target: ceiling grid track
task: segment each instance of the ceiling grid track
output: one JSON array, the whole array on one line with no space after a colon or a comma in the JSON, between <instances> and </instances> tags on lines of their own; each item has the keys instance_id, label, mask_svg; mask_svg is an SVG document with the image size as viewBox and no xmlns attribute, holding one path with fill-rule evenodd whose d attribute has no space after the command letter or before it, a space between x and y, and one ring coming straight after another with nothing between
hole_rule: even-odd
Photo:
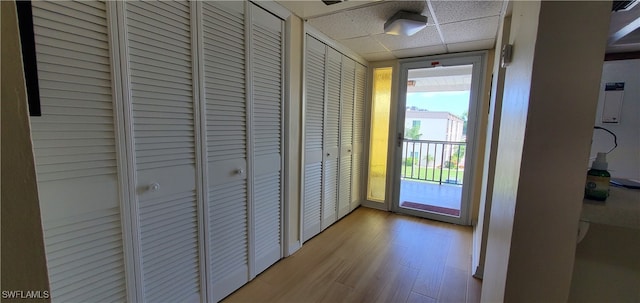
<instances>
[{"instance_id":1,"label":"ceiling grid track","mask_svg":"<svg viewBox=\"0 0 640 303\"><path fill-rule=\"evenodd\" d=\"M446 43L445 42L444 35L443 35L441 27L438 21L436 16L435 11L431 2L431 0L426 0L426 2L432 17L433 18L433 22L436 28L446 52L447 53L449 53L449 49Z\"/></svg>"}]
</instances>

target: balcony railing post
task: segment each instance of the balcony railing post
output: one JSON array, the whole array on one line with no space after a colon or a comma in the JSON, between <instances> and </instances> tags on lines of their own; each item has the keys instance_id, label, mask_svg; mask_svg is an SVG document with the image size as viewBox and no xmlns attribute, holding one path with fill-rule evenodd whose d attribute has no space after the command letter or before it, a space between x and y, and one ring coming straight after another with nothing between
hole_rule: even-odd
<instances>
[{"instance_id":1,"label":"balcony railing post","mask_svg":"<svg viewBox=\"0 0 640 303\"><path fill-rule=\"evenodd\" d=\"M458 184L458 177L460 157L461 146L463 145L459 144L458 145L457 155L456 166L456 173L455 177L456 179L456 184Z\"/></svg>"},{"instance_id":2,"label":"balcony railing post","mask_svg":"<svg viewBox=\"0 0 640 303\"><path fill-rule=\"evenodd\" d=\"M412 142L411 160L411 178L414 178L414 172L415 154L415 142Z\"/></svg>"},{"instance_id":3,"label":"balcony railing post","mask_svg":"<svg viewBox=\"0 0 640 303\"><path fill-rule=\"evenodd\" d=\"M421 166L422 152L422 142L419 142L419 147L418 164L418 174L417 179L420 179Z\"/></svg>"},{"instance_id":4,"label":"balcony railing post","mask_svg":"<svg viewBox=\"0 0 640 303\"><path fill-rule=\"evenodd\" d=\"M442 172L444 164L444 152L445 154L444 147L444 143L442 143L441 152L441 163L440 168L439 181L439 185L443 184L442 183Z\"/></svg>"}]
</instances>

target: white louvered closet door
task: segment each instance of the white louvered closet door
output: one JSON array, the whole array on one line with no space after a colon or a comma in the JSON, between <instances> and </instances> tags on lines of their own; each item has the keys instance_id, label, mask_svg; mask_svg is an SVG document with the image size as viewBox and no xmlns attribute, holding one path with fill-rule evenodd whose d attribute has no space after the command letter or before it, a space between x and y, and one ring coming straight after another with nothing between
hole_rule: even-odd
<instances>
[{"instance_id":1,"label":"white louvered closet door","mask_svg":"<svg viewBox=\"0 0 640 303\"><path fill-rule=\"evenodd\" d=\"M303 241L310 239L321 231L322 184L323 148L324 118L325 68L326 45L307 34L306 39L305 62L305 93L304 116L304 164L303 183Z\"/></svg>"},{"instance_id":2,"label":"white louvered closet door","mask_svg":"<svg viewBox=\"0 0 640 303\"><path fill-rule=\"evenodd\" d=\"M355 61L343 55L342 60L341 88L340 115L340 153L339 176L338 213L338 218L341 218L351 211L350 205L351 201L352 179L352 169L353 127L354 99L355 71Z\"/></svg>"},{"instance_id":3,"label":"white louvered closet door","mask_svg":"<svg viewBox=\"0 0 640 303\"><path fill-rule=\"evenodd\" d=\"M364 66L356 63L355 74L355 83L353 121L353 138L352 177L351 210L352 210L360 205L362 194L362 181L364 165L363 161L364 139L364 123L366 79L367 68Z\"/></svg>"},{"instance_id":4,"label":"white louvered closet door","mask_svg":"<svg viewBox=\"0 0 640 303\"><path fill-rule=\"evenodd\" d=\"M193 82L190 4L186 1L166 2L130 2L123 3L125 14L124 18L127 41L129 86L133 149L136 179L136 197L139 225L139 243L143 297L146 302L169 302L200 301L200 276L198 218L196 186L196 154Z\"/></svg>"},{"instance_id":5,"label":"white louvered closet door","mask_svg":"<svg viewBox=\"0 0 640 303\"><path fill-rule=\"evenodd\" d=\"M126 290L120 189L118 183L119 176L114 109L112 62L110 55L108 10L105 2L45 2L32 2L42 117L31 117L31 126L50 286L53 302L122 301L128 301Z\"/></svg>"},{"instance_id":6,"label":"white louvered closet door","mask_svg":"<svg viewBox=\"0 0 640 303\"><path fill-rule=\"evenodd\" d=\"M245 3L238 1L219 2L202 1L202 22L206 120L208 175L209 236L210 282L213 301L219 301L249 281L248 232L247 152L247 110L245 61L245 18L244 13Z\"/></svg>"},{"instance_id":7,"label":"white louvered closet door","mask_svg":"<svg viewBox=\"0 0 640 303\"><path fill-rule=\"evenodd\" d=\"M340 144L339 140L340 116L341 78L341 72L342 54L335 50L329 47L327 51L325 78L326 84L324 125L323 150L324 152L323 177L322 220L322 228L323 230L332 224L337 220L337 213L339 162L339 148Z\"/></svg>"},{"instance_id":8,"label":"white louvered closet door","mask_svg":"<svg viewBox=\"0 0 640 303\"><path fill-rule=\"evenodd\" d=\"M250 42L251 56L251 122L252 172L253 176L252 185L251 205L253 236L251 244L255 268L252 277L263 271L282 257L281 214L283 199L282 153L283 145L283 48L283 21L251 3L251 38Z\"/></svg>"}]
</instances>

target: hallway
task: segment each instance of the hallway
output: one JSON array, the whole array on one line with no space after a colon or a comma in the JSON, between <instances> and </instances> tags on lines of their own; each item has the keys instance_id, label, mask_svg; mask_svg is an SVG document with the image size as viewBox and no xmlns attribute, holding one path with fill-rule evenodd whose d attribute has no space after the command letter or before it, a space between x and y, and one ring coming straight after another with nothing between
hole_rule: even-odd
<instances>
[{"instance_id":1,"label":"hallway","mask_svg":"<svg viewBox=\"0 0 640 303\"><path fill-rule=\"evenodd\" d=\"M479 302L481 283L471 276L471 228L406 216L361 207L306 243L297 253L277 263L246 285L227 298L224 302Z\"/></svg>"}]
</instances>

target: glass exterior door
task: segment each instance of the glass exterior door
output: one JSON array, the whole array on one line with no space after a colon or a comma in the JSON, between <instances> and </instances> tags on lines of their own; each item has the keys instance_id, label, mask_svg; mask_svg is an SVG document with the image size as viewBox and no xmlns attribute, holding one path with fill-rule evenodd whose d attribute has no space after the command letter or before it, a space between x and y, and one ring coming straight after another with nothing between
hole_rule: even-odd
<instances>
[{"instance_id":1,"label":"glass exterior door","mask_svg":"<svg viewBox=\"0 0 640 303\"><path fill-rule=\"evenodd\" d=\"M432 60L428 59L401 63L400 93L397 123L396 145L394 167L394 211L459 224L469 224L469 183L472 175L470 161L475 132L476 104L479 86L481 60L474 58L456 58Z\"/></svg>"}]
</instances>

